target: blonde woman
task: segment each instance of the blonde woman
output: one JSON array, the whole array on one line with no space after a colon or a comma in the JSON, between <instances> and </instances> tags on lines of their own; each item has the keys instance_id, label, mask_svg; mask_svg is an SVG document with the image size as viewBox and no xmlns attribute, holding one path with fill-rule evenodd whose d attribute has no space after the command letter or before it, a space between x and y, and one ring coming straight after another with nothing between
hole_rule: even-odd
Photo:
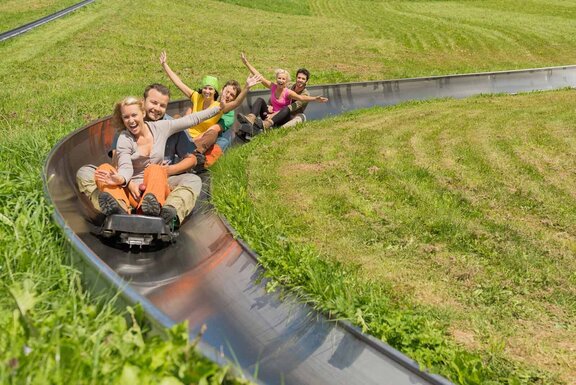
<instances>
[{"instance_id":1,"label":"blonde woman","mask_svg":"<svg viewBox=\"0 0 576 385\"><path fill-rule=\"evenodd\" d=\"M183 174L168 177L166 168L162 166L167 139L172 135L220 114L226 104L222 103L217 106L173 120L145 121L145 112L143 100L135 97L127 97L116 104L112 119L120 134L117 145L118 167L116 168L109 164L104 164L98 167L95 173L95 180L100 193L98 200L101 211L106 215L128 213L133 209L145 215L161 216L168 224L177 219L180 224L191 211L198 194L193 185L197 183L193 174ZM144 190L139 189L142 183Z\"/></svg>"},{"instance_id":2,"label":"blonde woman","mask_svg":"<svg viewBox=\"0 0 576 385\"><path fill-rule=\"evenodd\" d=\"M322 96L315 96L301 95L290 89L287 85L290 80L290 75L286 70L278 69L275 72L275 83L262 76L248 61L244 53L241 56L242 61L252 74L261 76L261 83L271 91L270 96L270 105L268 105L264 99L258 98L251 107L251 111L248 115L238 114L238 120L242 125L241 131L251 131L252 127L260 130L264 130L264 121L268 120L268 127L275 124L274 119L275 114L292 103L292 100L307 102L315 101L316 102L326 103L328 99Z\"/></svg>"}]
</instances>

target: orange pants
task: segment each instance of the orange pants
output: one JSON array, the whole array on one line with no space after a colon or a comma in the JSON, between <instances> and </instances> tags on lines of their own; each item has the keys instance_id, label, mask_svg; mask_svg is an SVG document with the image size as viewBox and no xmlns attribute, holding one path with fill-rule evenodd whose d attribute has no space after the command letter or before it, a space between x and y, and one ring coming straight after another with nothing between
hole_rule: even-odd
<instances>
[{"instance_id":1,"label":"orange pants","mask_svg":"<svg viewBox=\"0 0 576 385\"><path fill-rule=\"evenodd\" d=\"M141 198L143 198L147 193L153 193L160 205L164 205L166 198L170 192L170 188L167 181L167 172L162 166L154 164L146 167L144 174L144 183L146 186L146 190L141 194ZM109 185L96 181L97 186L100 191L109 193L117 200L123 202L125 208L130 208L140 209L142 199L137 200L133 197L128 188L116 185ZM117 172L116 168L109 164L105 163L98 167L97 170L104 170Z\"/></svg>"},{"instance_id":2,"label":"orange pants","mask_svg":"<svg viewBox=\"0 0 576 385\"><path fill-rule=\"evenodd\" d=\"M205 153L206 161L205 166L207 167L211 167L219 158L223 153L222 149L221 148L218 144L214 144L213 146L208 149Z\"/></svg>"}]
</instances>

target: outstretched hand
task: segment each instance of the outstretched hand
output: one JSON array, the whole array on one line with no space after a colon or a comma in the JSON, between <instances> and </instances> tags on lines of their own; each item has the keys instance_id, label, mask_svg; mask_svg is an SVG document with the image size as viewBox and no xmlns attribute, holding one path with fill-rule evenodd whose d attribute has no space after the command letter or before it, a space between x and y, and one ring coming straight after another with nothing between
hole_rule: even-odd
<instances>
[{"instance_id":1,"label":"outstretched hand","mask_svg":"<svg viewBox=\"0 0 576 385\"><path fill-rule=\"evenodd\" d=\"M227 104L226 99L226 94L224 92L228 93L225 91L223 91L223 93L221 97L219 99L220 107L220 111L225 111L226 105Z\"/></svg>"},{"instance_id":2,"label":"outstretched hand","mask_svg":"<svg viewBox=\"0 0 576 385\"><path fill-rule=\"evenodd\" d=\"M114 185L112 186L122 185L125 181L124 177L114 171L110 170L96 170L95 175L96 182L100 182L107 185Z\"/></svg>"},{"instance_id":3,"label":"outstretched hand","mask_svg":"<svg viewBox=\"0 0 576 385\"><path fill-rule=\"evenodd\" d=\"M316 96L316 101L321 103L325 103L328 102L328 98L321 96Z\"/></svg>"},{"instance_id":4,"label":"outstretched hand","mask_svg":"<svg viewBox=\"0 0 576 385\"><path fill-rule=\"evenodd\" d=\"M231 86L227 86L223 88L221 94L220 93L218 101L222 102L222 101L226 100L229 93L229 87Z\"/></svg>"},{"instance_id":5,"label":"outstretched hand","mask_svg":"<svg viewBox=\"0 0 576 385\"><path fill-rule=\"evenodd\" d=\"M243 63L243 64L247 65L248 61L246 57L245 53L242 52L241 55L241 59Z\"/></svg>"},{"instance_id":6,"label":"outstretched hand","mask_svg":"<svg viewBox=\"0 0 576 385\"><path fill-rule=\"evenodd\" d=\"M166 51L162 51L160 55L160 61L161 65L163 65L167 63L167 56Z\"/></svg>"},{"instance_id":7,"label":"outstretched hand","mask_svg":"<svg viewBox=\"0 0 576 385\"><path fill-rule=\"evenodd\" d=\"M258 74L254 75L251 75L247 78L246 83L247 87L250 88L262 82L262 75Z\"/></svg>"}]
</instances>

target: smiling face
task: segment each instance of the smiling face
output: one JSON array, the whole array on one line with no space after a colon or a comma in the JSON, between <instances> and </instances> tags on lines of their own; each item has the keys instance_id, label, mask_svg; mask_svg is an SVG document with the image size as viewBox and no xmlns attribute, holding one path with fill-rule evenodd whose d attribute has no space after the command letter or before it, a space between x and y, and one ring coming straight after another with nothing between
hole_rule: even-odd
<instances>
[{"instance_id":1,"label":"smiling face","mask_svg":"<svg viewBox=\"0 0 576 385\"><path fill-rule=\"evenodd\" d=\"M288 74L284 72L278 72L276 76L276 81L277 85L282 87L286 85L288 81Z\"/></svg>"},{"instance_id":2,"label":"smiling face","mask_svg":"<svg viewBox=\"0 0 576 385\"><path fill-rule=\"evenodd\" d=\"M224 86L223 93L225 100L225 102L228 103L234 101L237 97L238 96L237 91L235 87L231 85L229 85L225 87Z\"/></svg>"},{"instance_id":3,"label":"smiling face","mask_svg":"<svg viewBox=\"0 0 576 385\"><path fill-rule=\"evenodd\" d=\"M296 86L299 88L304 88L306 85L308 79L306 75L303 73L298 73L296 79Z\"/></svg>"},{"instance_id":4,"label":"smiling face","mask_svg":"<svg viewBox=\"0 0 576 385\"><path fill-rule=\"evenodd\" d=\"M156 121L161 120L164 116L166 112L167 107L169 100L169 96L162 93L155 89L150 89L147 96L144 100L144 106L146 113L146 119L152 121Z\"/></svg>"},{"instance_id":5,"label":"smiling face","mask_svg":"<svg viewBox=\"0 0 576 385\"><path fill-rule=\"evenodd\" d=\"M214 87L210 85L207 85L202 88L202 94L205 100L206 99L213 99L215 94L215 90Z\"/></svg>"},{"instance_id":6,"label":"smiling face","mask_svg":"<svg viewBox=\"0 0 576 385\"><path fill-rule=\"evenodd\" d=\"M123 122L126 129L135 136L141 134L144 123L144 113L139 104L133 104L131 105L125 105L121 107L121 117Z\"/></svg>"}]
</instances>

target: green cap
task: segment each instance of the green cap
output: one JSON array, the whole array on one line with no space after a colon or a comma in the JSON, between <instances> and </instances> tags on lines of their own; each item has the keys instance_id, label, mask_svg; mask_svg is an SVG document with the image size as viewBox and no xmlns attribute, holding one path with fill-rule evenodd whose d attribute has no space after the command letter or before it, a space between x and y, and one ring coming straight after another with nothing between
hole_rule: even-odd
<instances>
[{"instance_id":1,"label":"green cap","mask_svg":"<svg viewBox=\"0 0 576 385\"><path fill-rule=\"evenodd\" d=\"M218 90L218 80L217 78L213 76L207 75L202 80L202 86L204 87L208 85L213 87L216 90Z\"/></svg>"}]
</instances>

